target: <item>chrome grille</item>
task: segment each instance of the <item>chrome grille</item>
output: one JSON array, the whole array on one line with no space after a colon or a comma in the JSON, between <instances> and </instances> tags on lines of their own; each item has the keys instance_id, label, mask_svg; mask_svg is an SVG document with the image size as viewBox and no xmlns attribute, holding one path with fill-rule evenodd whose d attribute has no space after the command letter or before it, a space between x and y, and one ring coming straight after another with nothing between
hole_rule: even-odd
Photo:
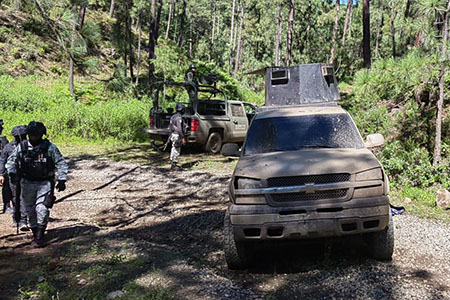
<instances>
[{"instance_id":1,"label":"chrome grille","mask_svg":"<svg viewBox=\"0 0 450 300\"><path fill-rule=\"evenodd\" d=\"M315 200L328 199L333 199L342 198L346 196L348 189L336 189L338 190L317 191L314 193L304 193L306 192L298 193L292 193L274 194L270 194L274 202L291 202Z\"/></svg>"},{"instance_id":2,"label":"chrome grille","mask_svg":"<svg viewBox=\"0 0 450 300\"><path fill-rule=\"evenodd\" d=\"M350 180L350 174L346 173L338 173L334 174L312 175L303 176L281 177L269 178L267 181L269 187L292 186L303 185L307 183L322 184L329 183L344 182Z\"/></svg>"}]
</instances>

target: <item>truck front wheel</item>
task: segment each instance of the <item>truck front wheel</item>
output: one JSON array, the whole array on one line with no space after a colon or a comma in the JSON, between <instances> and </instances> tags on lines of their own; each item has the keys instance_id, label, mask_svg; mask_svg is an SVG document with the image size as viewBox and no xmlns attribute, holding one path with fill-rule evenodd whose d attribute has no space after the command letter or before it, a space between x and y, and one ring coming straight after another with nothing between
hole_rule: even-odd
<instances>
[{"instance_id":1,"label":"truck front wheel","mask_svg":"<svg viewBox=\"0 0 450 300\"><path fill-rule=\"evenodd\" d=\"M224 249L225 257L229 270L243 269L247 266L249 262L250 252L249 246L243 242L237 242L234 238L230 217L228 209L225 214L224 223Z\"/></svg>"},{"instance_id":2,"label":"truck front wheel","mask_svg":"<svg viewBox=\"0 0 450 300\"><path fill-rule=\"evenodd\" d=\"M369 254L372 258L383 261L391 260L393 255L394 247L394 228L393 219L391 215L389 217L389 222L385 229L381 231L368 234L367 239L368 244L369 248Z\"/></svg>"},{"instance_id":3,"label":"truck front wheel","mask_svg":"<svg viewBox=\"0 0 450 300\"><path fill-rule=\"evenodd\" d=\"M219 132L212 132L209 136L207 141L205 145L205 151L211 153L216 154L220 152L222 145L222 138Z\"/></svg>"}]
</instances>

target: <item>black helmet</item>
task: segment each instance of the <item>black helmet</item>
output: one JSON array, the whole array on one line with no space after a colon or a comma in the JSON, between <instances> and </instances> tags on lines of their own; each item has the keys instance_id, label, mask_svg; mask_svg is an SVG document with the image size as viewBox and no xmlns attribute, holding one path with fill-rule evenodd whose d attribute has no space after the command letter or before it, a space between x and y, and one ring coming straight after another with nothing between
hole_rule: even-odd
<instances>
[{"instance_id":1,"label":"black helmet","mask_svg":"<svg viewBox=\"0 0 450 300\"><path fill-rule=\"evenodd\" d=\"M26 129L28 135L39 136L46 135L46 128L44 124L40 122L32 121L28 124L28 125Z\"/></svg>"},{"instance_id":2,"label":"black helmet","mask_svg":"<svg viewBox=\"0 0 450 300\"><path fill-rule=\"evenodd\" d=\"M177 103L175 108L177 113L178 111L180 114L184 114L185 112L185 106L186 105L182 104L179 103L178 105Z\"/></svg>"},{"instance_id":3,"label":"black helmet","mask_svg":"<svg viewBox=\"0 0 450 300\"><path fill-rule=\"evenodd\" d=\"M191 70L196 71L196 65L192 63L189 68Z\"/></svg>"},{"instance_id":4,"label":"black helmet","mask_svg":"<svg viewBox=\"0 0 450 300\"><path fill-rule=\"evenodd\" d=\"M0 126L3 126L4 124L4 123L3 119L0 119Z\"/></svg>"},{"instance_id":5,"label":"black helmet","mask_svg":"<svg viewBox=\"0 0 450 300\"><path fill-rule=\"evenodd\" d=\"M24 125L17 125L12 129L11 134L13 137L17 137L26 135L27 133L27 127Z\"/></svg>"}]
</instances>

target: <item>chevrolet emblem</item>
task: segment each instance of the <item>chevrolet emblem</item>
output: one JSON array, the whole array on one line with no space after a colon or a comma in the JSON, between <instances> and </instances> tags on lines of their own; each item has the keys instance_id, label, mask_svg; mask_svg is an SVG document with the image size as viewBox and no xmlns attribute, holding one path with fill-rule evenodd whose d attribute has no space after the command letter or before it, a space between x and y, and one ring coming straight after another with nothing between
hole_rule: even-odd
<instances>
[{"instance_id":1,"label":"chevrolet emblem","mask_svg":"<svg viewBox=\"0 0 450 300\"><path fill-rule=\"evenodd\" d=\"M305 192L306 194L310 194L315 193L314 183L306 183L305 186Z\"/></svg>"}]
</instances>

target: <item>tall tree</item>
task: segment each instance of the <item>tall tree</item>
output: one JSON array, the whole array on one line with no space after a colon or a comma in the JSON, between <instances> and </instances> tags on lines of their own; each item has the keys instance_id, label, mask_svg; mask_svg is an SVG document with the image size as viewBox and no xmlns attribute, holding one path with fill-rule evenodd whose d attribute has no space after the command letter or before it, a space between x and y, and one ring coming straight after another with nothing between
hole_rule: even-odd
<instances>
[{"instance_id":1,"label":"tall tree","mask_svg":"<svg viewBox=\"0 0 450 300\"><path fill-rule=\"evenodd\" d=\"M242 35L243 27L245 16L245 2L243 2L241 6L241 10L239 26L239 34L237 42L237 46L235 63L234 68L234 75L235 77L239 69L240 64L240 60L242 51Z\"/></svg>"},{"instance_id":2,"label":"tall tree","mask_svg":"<svg viewBox=\"0 0 450 300\"><path fill-rule=\"evenodd\" d=\"M180 31L178 37L178 41L177 43L179 47L181 47L183 42L184 29L186 14L186 7L187 5L186 0L183 0L182 15L181 13L180 22Z\"/></svg>"},{"instance_id":3,"label":"tall tree","mask_svg":"<svg viewBox=\"0 0 450 300\"><path fill-rule=\"evenodd\" d=\"M155 69L153 61L156 57L156 47L158 38L160 18L162 5L162 0L159 0L158 14L156 11L156 0L151 0L150 13L150 24L149 47L149 77L154 79L155 75L154 73Z\"/></svg>"},{"instance_id":4,"label":"tall tree","mask_svg":"<svg viewBox=\"0 0 450 300\"><path fill-rule=\"evenodd\" d=\"M280 66L280 55L282 28L282 6L280 2L278 9L277 18L276 41L275 39L275 66Z\"/></svg>"},{"instance_id":5,"label":"tall tree","mask_svg":"<svg viewBox=\"0 0 450 300\"><path fill-rule=\"evenodd\" d=\"M447 4L447 8L445 11L442 33L441 63L440 75L439 88L439 97L437 105L436 129L435 146L433 161L433 164L439 164L441 161L441 153L442 115L444 99L444 87L445 81L446 67L448 62L447 51L447 45L449 30L450 0L448 0Z\"/></svg>"},{"instance_id":6,"label":"tall tree","mask_svg":"<svg viewBox=\"0 0 450 300\"><path fill-rule=\"evenodd\" d=\"M332 40L331 45L331 49L329 63L332 64L333 64L335 52L336 41L338 28L339 22L340 3L340 0L336 0L336 13L334 25L333 30Z\"/></svg>"},{"instance_id":7,"label":"tall tree","mask_svg":"<svg viewBox=\"0 0 450 300\"><path fill-rule=\"evenodd\" d=\"M378 57L379 57L379 49L380 41L382 34L382 29L384 25L384 15L383 4L383 0L379 0L378 5L379 3L378 8L380 15L380 21L376 29L375 48L375 56Z\"/></svg>"},{"instance_id":8,"label":"tall tree","mask_svg":"<svg viewBox=\"0 0 450 300\"><path fill-rule=\"evenodd\" d=\"M347 4L346 14L344 24L343 33L341 43L341 47L344 48L345 44L347 31L349 23L351 16L353 2L354 1L350 0Z\"/></svg>"},{"instance_id":9,"label":"tall tree","mask_svg":"<svg viewBox=\"0 0 450 300\"><path fill-rule=\"evenodd\" d=\"M396 41L395 36L396 32L395 23L396 13L394 5L394 0L391 0L391 31L392 49L392 56L395 57L397 56L396 49Z\"/></svg>"},{"instance_id":10,"label":"tall tree","mask_svg":"<svg viewBox=\"0 0 450 300\"><path fill-rule=\"evenodd\" d=\"M137 20L138 38L137 60L136 81L135 82L137 86L139 82L140 71L141 61L141 45L142 33L141 18L139 14L138 13Z\"/></svg>"},{"instance_id":11,"label":"tall tree","mask_svg":"<svg viewBox=\"0 0 450 300\"><path fill-rule=\"evenodd\" d=\"M285 64L287 67L290 66L291 61L292 57L292 47L293 37L294 17L295 4L294 0L288 0L289 11L288 22L287 36L286 47L286 53Z\"/></svg>"},{"instance_id":12,"label":"tall tree","mask_svg":"<svg viewBox=\"0 0 450 300\"><path fill-rule=\"evenodd\" d=\"M166 41L167 40L169 36L169 32L171 23L172 13L173 15L173 10L175 3L176 0L171 0L169 7L168 19L167 24L165 36Z\"/></svg>"},{"instance_id":13,"label":"tall tree","mask_svg":"<svg viewBox=\"0 0 450 300\"><path fill-rule=\"evenodd\" d=\"M115 0L111 0L110 4L109 17L112 18L114 13Z\"/></svg>"},{"instance_id":14,"label":"tall tree","mask_svg":"<svg viewBox=\"0 0 450 300\"><path fill-rule=\"evenodd\" d=\"M363 0L363 53L364 65L366 68L370 68L371 64L371 59L370 38L370 7L369 0Z\"/></svg>"}]
</instances>

